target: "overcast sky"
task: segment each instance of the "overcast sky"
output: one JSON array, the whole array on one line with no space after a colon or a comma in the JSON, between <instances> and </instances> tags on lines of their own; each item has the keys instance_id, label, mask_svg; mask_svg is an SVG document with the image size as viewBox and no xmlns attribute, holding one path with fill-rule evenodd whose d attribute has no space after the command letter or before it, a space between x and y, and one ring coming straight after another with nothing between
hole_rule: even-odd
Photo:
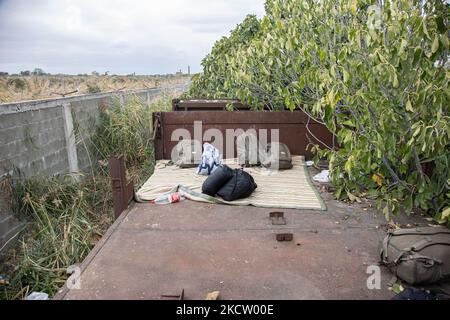
<instances>
[{"instance_id":1,"label":"overcast sky","mask_svg":"<svg viewBox=\"0 0 450 320\"><path fill-rule=\"evenodd\" d=\"M187 66L191 65L191 72L201 72L200 61L210 50L215 41L226 34L250 12L262 17L264 13L264 0L95 0L0 0L0 71L15 73L40 67L46 72L75 74L95 71L122 74L134 73L141 74L173 73L180 69L187 72Z\"/></svg>"}]
</instances>

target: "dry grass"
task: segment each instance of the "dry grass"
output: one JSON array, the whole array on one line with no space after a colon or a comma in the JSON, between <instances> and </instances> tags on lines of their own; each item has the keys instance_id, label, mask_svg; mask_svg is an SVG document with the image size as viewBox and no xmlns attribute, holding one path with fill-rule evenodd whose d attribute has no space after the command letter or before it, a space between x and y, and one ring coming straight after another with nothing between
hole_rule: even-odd
<instances>
[{"instance_id":1,"label":"dry grass","mask_svg":"<svg viewBox=\"0 0 450 320\"><path fill-rule=\"evenodd\" d=\"M186 82L188 76L178 75L154 76L73 76L45 75L47 76L0 76L0 103L14 102L16 101L40 99L61 97L71 92L70 96L81 94L112 91L130 89L141 89L167 86Z\"/></svg>"}]
</instances>

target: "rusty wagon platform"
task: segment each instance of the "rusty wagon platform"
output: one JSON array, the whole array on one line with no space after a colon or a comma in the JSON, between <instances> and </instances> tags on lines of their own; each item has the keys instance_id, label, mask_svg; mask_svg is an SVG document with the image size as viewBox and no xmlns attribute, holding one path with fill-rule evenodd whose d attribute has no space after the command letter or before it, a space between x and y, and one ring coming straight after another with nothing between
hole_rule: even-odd
<instances>
[{"instance_id":1,"label":"rusty wagon platform","mask_svg":"<svg viewBox=\"0 0 450 320\"><path fill-rule=\"evenodd\" d=\"M115 212L122 213L81 265L81 281L79 289L62 288L55 299L169 299L166 295L178 295L184 290L184 299L204 299L209 291L220 291L220 299L388 299L393 296L387 285L393 276L385 269L381 267L381 285L379 289L367 289L368 267L378 264L378 242L384 237L386 221L367 203L349 204L334 200L324 185L316 184L327 207L327 211L262 208L201 203L188 200L169 205L154 205L147 203L135 203L123 213L134 186L125 183L125 169L119 164L122 159L110 162L115 203ZM174 100L174 112L153 113L154 127L155 159L168 159L177 142L172 136L180 128L195 136L195 123L202 123L200 133L208 141L207 129L216 128L223 134L235 128L266 130L279 129L280 141L286 143L293 154L312 156L307 146L311 139L334 146L333 135L320 123L309 123L307 116L301 112L255 112L242 110L243 105L234 105L239 111L217 111L224 109L229 101L184 101ZM272 224L270 211L284 211L285 225ZM276 241L277 233L292 233L292 241ZM398 217L412 223L419 218L404 217ZM310 176L318 172L310 168ZM226 145L236 142L224 140Z\"/></svg>"},{"instance_id":2,"label":"rusty wagon platform","mask_svg":"<svg viewBox=\"0 0 450 320\"><path fill-rule=\"evenodd\" d=\"M385 234L380 225L384 222L383 217L377 217L372 208L363 208L364 204L351 205L333 200L330 194L322 191L322 195L328 206L328 211L317 211L284 209L287 225L273 225L268 215L272 209L199 203L187 200L166 206L158 206L142 203L133 205L121 215L81 265L81 288L69 290L65 287L57 294L56 299L169 299L162 296L179 294L184 288L184 299L204 299L208 292L220 290L220 299L388 299L394 294L386 288L392 274L381 268L381 289L367 289L367 267L378 263L377 248L378 242ZM274 235L280 232L293 233L293 241L277 242Z\"/></svg>"}]
</instances>

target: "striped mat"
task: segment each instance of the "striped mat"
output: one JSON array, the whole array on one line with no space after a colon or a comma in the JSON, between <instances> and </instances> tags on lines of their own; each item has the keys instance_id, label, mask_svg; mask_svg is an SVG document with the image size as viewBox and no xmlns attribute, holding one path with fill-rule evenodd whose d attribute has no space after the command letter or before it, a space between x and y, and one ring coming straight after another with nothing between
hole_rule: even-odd
<instances>
[{"instance_id":1,"label":"striped mat","mask_svg":"<svg viewBox=\"0 0 450 320\"><path fill-rule=\"evenodd\" d=\"M212 203L221 203L233 205L250 205L258 207L265 207L322 210L326 210L326 207L319 194L311 182L306 167L303 156L292 156L293 168L288 170L273 171L258 167L245 168L245 170L252 175L258 187L249 198L237 200L231 202L225 201L219 197L212 197L202 193L201 188L203 181L208 177L195 174L196 168L180 168L174 165L169 165L169 160L161 160L157 162L154 173L136 193L136 200L140 202L144 202L152 200L160 196L177 191L181 192L186 198L197 201ZM233 168L240 168L236 159L226 159L221 162Z\"/></svg>"}]
</instances>

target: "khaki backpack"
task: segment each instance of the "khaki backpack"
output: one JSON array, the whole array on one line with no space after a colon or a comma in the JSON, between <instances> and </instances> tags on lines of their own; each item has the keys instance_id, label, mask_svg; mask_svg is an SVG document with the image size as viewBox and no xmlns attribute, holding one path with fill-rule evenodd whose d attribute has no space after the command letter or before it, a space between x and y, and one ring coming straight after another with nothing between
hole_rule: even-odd
<instances>
[{"instance_id":1,"label":"khaki backpack","mask_svg":"<svg viewBox=\"0 0 450 320\"><path fill-rule=\"evenodd\" d=\"M380 245L380 249L381 263L389 268L399 278L411 285L422 284L431 284L450 277L450 230L444 227L422 227L422 228L390 230Z\"/></svg>"},{"instance_id":2,"label":"khaki backpack","mask_svg":"<svg viewBox=\"0 0 450 320\"><path fill-rule=\"evenodd\" d=\"M283 170L284 169L291 169L293 165L292 162L292 157L289 149L286 144L277 142L273 142L266 145L266 156L262 165L266 168L275 170L279 169Z\"/></svg>"},{"instance_id":3,"label":"khaki backpack","mask_svg":"<svg viewBox=\"0 0 450 320\"><path fill-rule=\"evenodd\" d=\"M172 159L173 163L181 168L187 168L194 167L198 166L200 159L201 159L202 149L200 142L196 140L185 139L180 141L176 146L172 154Z\"/></svg>"},{"instance_id":4,"label":"khaki backpack","mask_svg":"<svg viewBox=\"0 0 450 320\"><path fill-rule=\"evenodd\" d=\"M264 160L265 162L264 156L265 156L263 148L258 140L256 135L250 132L244 132L238 136L236 141L238 162L242 167L259 166Z\"/></svg>"}]
</instances>

